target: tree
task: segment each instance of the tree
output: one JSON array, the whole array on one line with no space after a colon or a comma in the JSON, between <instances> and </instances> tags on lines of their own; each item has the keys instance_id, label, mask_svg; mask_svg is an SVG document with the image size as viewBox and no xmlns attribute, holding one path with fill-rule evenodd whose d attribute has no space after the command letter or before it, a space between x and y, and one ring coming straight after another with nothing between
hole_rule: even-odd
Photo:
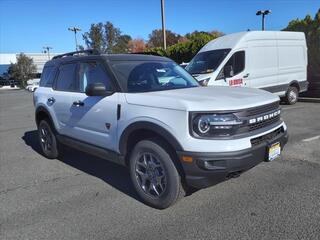
<instances>
[{"instance_id":1,"label":"tree","mask_svg":"<svg viewBox=\"0 0 320 240\"><path fill-rule=\"evenodd\" d=\"M223 33L215 31L210 32L197 31L190 33L186 34L182 39L181 37L178 43L171 46L167 48L166 54L168 57L179 63L185 62L189 62L205 44L214 39L218 37L223 35Z\"/></svg>"},{"instance_id":2,"label":"tree","mask_svg":"<svg viewBox=\"0 0 320 240\"><path fill-rule=\"evenodd\" d=\"M129 52L129 43L132 39L131 36L127 35L120 35L112 50L112 53L125 53Z\"/></svg>"},{"instance_id":3,"label":"tree","mask_svg":"<svg viewBox=\"0 0 320 240\"><path fill-rule=\"evenodd\" d=\"M11 64L8 70L8 74L9 74L11 79L12 78L20 82L20 86L26 86L26 84L27 80L31 79L36 73L36 66L33 61L33 59L29 57L22 53L20 53L17 57L17 63L13 64Z\"/></svg>"},{"instance_id":4,"label":"tree","mask_svg":"<svg viewBox=\"0 0 320 240\"><path fill-rule=\"evenodd\" d=\"M290 21L287 27L282 31L295 31L304 32L306 37L307 44L308 50L308 80L312 81L320 78L320 8L313 19L309 14L303 19L297 19Z\"/></svg>"},{"instance_id":5,"label":"tree","mask_svg":"<svg viewBox=\"0 0 320 240\"><path fill-rule=\"evenodd\" d=\"M123 53L128 52L128 43L132 38L128 35L122 35L120 29L115 27L111 22L108 21L104 24L100 22L96 24L91 24L90 30L82 35L86 45L88 49L89 48L97 49L103 53Z\"/></svg>"},{"instance_id":6,"label":"tree","mask_svg":"<svg viewBox=\"0 0 320 240\"><path fill-rule=\"evenodd\" d=\"M135 53L140 52L144 52L146 49L146 45L144 40L140 38L135 39L131 40L130 40L128 44L129 50L130 52Z\"/></svg>"},{"instance_id":7,"label":"tree","mask_svg":"<svg viewBox=\"0 0 320 240\"><path fill-rule=\"evenodd\" d=\"M149 39L147 45L149 48L162 47L163 47L163 41L162 30L160 29L154 29L150 35L149 33ZM177 43L181 37L182 36L169 30L166 30L166 40L167 46L170 46Z\"/></svg>"}]
</instances>

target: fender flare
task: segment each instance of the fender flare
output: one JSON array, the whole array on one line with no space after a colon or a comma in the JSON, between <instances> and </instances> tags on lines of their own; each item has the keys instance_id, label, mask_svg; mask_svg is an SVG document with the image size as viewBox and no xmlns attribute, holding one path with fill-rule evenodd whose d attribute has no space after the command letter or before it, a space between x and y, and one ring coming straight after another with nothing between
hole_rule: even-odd
<instances>
[{"instance_id":1,"label":"fender flare","mask_svg":"<svg viewBox=\"0 0 320 240\"><path fill-rule=\"evenodd\" d=\"M54 124L54 122L49 111L44 107L42 106L40 106L36 108L35 115L35 119L37 126L39 122L38 121L38 115L40 112L44 112L48 117L51 122L55 128L56 128Z\"/></svg>"},{"instance_id":2,"label":"fender flare","mask_svg":"<svg viewBox=\"0 0 320 240\"><path fill-rule=\"evenodd\" d=\"M132 124L128 125L121 135L120 139L119 140L119 150L122 155L126 155L128 138L129 138L130 134L137 130L148 130L154 132L160 136L164 139L177 151L183 151L183 148L179 142L169 131L162 127L154 123L146 121L137 121L139 122L130 123Z\"/></svg>"}]
</instances>

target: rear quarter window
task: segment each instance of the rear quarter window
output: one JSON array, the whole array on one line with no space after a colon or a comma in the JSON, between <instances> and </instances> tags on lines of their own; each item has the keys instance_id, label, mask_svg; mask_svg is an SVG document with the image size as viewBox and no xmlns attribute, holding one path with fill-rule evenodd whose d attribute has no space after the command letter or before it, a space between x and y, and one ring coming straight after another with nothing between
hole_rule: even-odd
<instances>
[{"instance_id":1,"label":"rear quarter window","mask_svg":"<svg viewBox=\"0 0 320 240\"><path fill-rule=\"evenodd\" d=\"M44 67L43 71L42 71L40 83L39 85L42 87L52 87L53 82L55 74L55 70L54 66L46 66L48 67Z\"/></svg>"}]
</instances>

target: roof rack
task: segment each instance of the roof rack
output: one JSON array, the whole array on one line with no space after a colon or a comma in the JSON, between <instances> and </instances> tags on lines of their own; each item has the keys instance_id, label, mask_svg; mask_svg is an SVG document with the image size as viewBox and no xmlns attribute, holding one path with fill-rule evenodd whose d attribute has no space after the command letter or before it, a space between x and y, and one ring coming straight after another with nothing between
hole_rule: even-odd
<instances>
[{"instance_id":1,"label":"roof rack","mask_svg":"<svg viewBox=\"0 0 320 240\"><path fill-rule=\"evenodd\" d=\"M54 56L52 59L56 59L65 57L70 56L80 55L84 54L91 55L100 55L100 52L98 50L94 49L86 49L88 50L76 51L67 53L59 55Z\"/></svg>"}]
</instances>

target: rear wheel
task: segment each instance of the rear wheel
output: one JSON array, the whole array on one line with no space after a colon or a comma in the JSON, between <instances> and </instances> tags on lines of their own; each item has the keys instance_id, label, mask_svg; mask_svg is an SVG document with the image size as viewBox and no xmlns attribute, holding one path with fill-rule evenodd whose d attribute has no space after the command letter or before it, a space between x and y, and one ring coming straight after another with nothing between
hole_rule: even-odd
<instances>
[{"instance_id":1,"label":"rear wheel","mask_svg":"<svg viewBox=\"0 0 320 240\"><path fill-rule=\"evenodd\" d=\"M297 88L293 86L290 86L287 91L286 95L284 99L287 104L291 105L295 104L298 100L299 94L299 92Z\"/></svg>"},{"instance_id":2,"label":"rear wheel","mask_svg":"<svg viewBox=\"0 0 320 240\"><path fill-rule=\"evenodd\" d=\"M184 195L184 191L181 184L180 176L166 147L156 140L142 140L135 145L130 157L130 171L131 179L136 190L139 195L146 204L159 209L164 209L174 204L178 199Z\"/></svg>"},{"instance_id":3,"label":"rear wheel","mask_svg":"<svg viewBox=\"0 0 320 240\"><path fill-rule=\"evenodd\" d=\"M57 158L59 154L58 147L58 142L53 129L50 123L47 119L43 119L45 120L41 120L38 126L38 133L40 145L44 156L51 159Z\"/></svg>"}]
</instances>

